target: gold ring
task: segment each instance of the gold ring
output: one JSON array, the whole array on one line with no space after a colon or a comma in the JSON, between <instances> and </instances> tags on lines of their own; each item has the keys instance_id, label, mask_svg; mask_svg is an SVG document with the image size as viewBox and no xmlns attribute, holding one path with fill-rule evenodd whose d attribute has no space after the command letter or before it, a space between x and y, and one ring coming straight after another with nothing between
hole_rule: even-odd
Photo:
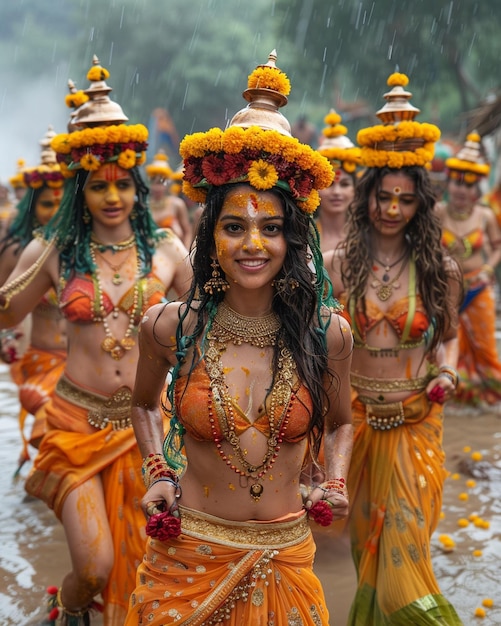
<instances>
[{"instance_id":1,"label":"gold ring","mask_svg":"<svg viewBox=\"0 0 501 626\"><path fill-rule=\"evenodd\" d=\"M146 509L146 513L150 516L154 515L160 512L155 503L151 503L147 505Z\"/></svg>"}]
</instances>

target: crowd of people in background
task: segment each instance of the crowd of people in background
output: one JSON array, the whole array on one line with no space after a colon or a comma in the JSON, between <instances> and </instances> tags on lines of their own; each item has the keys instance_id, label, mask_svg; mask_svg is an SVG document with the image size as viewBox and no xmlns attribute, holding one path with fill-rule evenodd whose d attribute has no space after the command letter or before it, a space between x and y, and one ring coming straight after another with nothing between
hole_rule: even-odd
<instances>
[{"instance_id":1,"label":"crowd of people in background","mask_svg":"<svg viewBox=\"0 0 501 626\"><path fill-rule=\"evenodd\" d=\"M320 131L302 114L292 126L279 110L287 103L291 83L272 54L247 77L246 107L234 115L226 129L213 128L184 137L175 164L161 148L147 158L148 130L141 124L130 125L122 107L110 98L109 73L94 56L85 91L70 90L72 112L67 132L57 134L50 128L42 140L40 162L30 167L20 160L9 182L0 185L0 353L19 389L21 446L20 465L34 457L25 480L26 492L44 501L64 527L71 564L70 571L48 588L46 625L87 626L99 612L105 626L187 624L335 624L314 569L314 527L344 518L349 529L357 580L348 626L463 623L442 593L433 572L429 543L439 519L445 475L442 441L444 407L498 410L501 405L501 365L496 346L496 304L501 284L501 184L489 185L491 171L479 134L470 131L454 153L435 125L417 121L406 74L392 73L377 123L352 133L331 108Z\"/></svg>"}]
</instances>

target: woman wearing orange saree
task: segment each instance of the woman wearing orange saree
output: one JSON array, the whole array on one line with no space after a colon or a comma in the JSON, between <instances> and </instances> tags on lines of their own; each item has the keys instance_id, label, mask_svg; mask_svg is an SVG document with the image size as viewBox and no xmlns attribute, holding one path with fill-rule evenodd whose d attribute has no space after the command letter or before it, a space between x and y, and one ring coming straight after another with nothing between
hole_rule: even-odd
<instances>
[{"instance_id":1,"label":"woman wearing orange saree","mask_svg":"<svg viewBox=\"0 0 501 626\"><path fill-rule=\"evenodd\" d=\"M418 111L409 102L411 94L404 89L409 80L404 74L395 73L387 80L391 89L385 96L387 104L376 114L383 123L360 131L357 139L362 148L361 160L367 168L357 185L355 199L349 209L346 239L336 252L323 255L336 293L341 294L351 321L355 341L351 377L353 392L354 447L348 482L351 505L349 524L358 583L348 622L349 626L458 625L462 623L451 605L442 595L432 570L430 540L439 518L445 469L442 442L443 402L453 396L457 379L457 310L461 289L461 273L455 261L445 255L440 245L440 226L434 211L434 197L425 166L433 154L433 145L440 135L438 127L413 121Z\"/></svg>"},{"instance_id":2,"label":"woman wearing orange saree","mask_svg":"<svg viewBox=\"0 0 501 626\"><path fill-rule=\"evenodd\" d=\"M104 626L123 626L130 593L134 588L136 568L142 557L144 545L144 517L139 504L144 492L140 471L141 460L130 420L131 395L138 355L137 334L142 314L149 306L164 301L170 288L183 295L191 277L185 248L173 232L156 229L146 203L147 190L137 167L145 161L147 130L142 124L130 125L120 106L109 99L108 74L96 58L87 76L92 85L84 92L72 120L74 131L53 137L52 144L67 180L59 211L44 229L43 237L28 244L6 284L0 290L0 323L3 328L18 323L51 287L56 289L59 307L67 322L68 348L65 371L57 383L52 399L45 406L47 430L26 483L27 492L45 501L63 524L72 564L60 584L49 588L49 624L63 623L67 626L86 626L102 595Z\"/></svg>"},{"instance_id":3,"label":"woman wearing orange saree","mask_svg":"<svg viewBox=\"0 0 501 626\"><path fill-rule=\"evenodd\" d=\"M459 342L459 355L458 368L460 379L456 401L478 406L501 404L501 363L498 356L495 333L496 327L496 310L494 290L494 270L501 260L501 230L493 210L480 204L479 180L488 175L490 167L482 156L480 137L477 133L471 133L457 155L446 160L448 175L448 201L437 204L437 211L442 224L442 243L448 251L459 263L463 271L465 296L460 309L458 334Z\"/></svg>"},{"instance_id":4,"label":"woman wearing orange saree","mask_svg":"<svg viewBox=\"0 0 501 626\"><path fill-rule=\"evenodd\" d=\"M148 491L142 502L147 517L149 538L125 625L280 624L329 624L323 589L312 569L315 547L306 515L342 518L349 512L345 483L352 447L349 376L352 341L347 322L326 306L324 270L311 214L318 203L317 188L330 184L333 175L328 160L291 137L288 122L277 110L287 99L289 80L276 66L274 52L267 63L252 71L245 95L251 105L235 115L226 131L215 129L185 137L180 147L185 165L185 194L204 203L192 260L195 277L186 303L173 302L147 312L141 331L140 359L133 397L133 424L144 460L143 471ZM324 440L326 480L306 494L301 490L300 475L310 446L312 459ZM166 373L173 366L170 392L174 413L169 434L164 441L157 401Z\"/></svg>"}]
</instances>

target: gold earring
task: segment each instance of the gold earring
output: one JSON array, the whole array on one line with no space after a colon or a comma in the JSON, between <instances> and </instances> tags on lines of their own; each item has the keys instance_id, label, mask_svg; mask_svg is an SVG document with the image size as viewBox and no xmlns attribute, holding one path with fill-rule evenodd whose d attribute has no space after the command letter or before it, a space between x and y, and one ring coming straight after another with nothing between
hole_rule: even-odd
<instances>
[{"instance_id":1,"label":"gold earring","mask_svg":"<svg viewBox=\"0 0 501 626\"><path fill-rule=\"evenodd\" d=\"M85 224L89 224L91 220L91 215L86 204L83 208L82 220L84 223Z\"/></svg>"},{"instance_id":2,"label":"gold earring","mask_svg":"<svg viewBox=\"0 0 501 626\"><path fill-rule=\"evenodd\" d=\"M212 270L212 277L205 283L204 287L204 291L212 296L216 292L224 292L230 288L229 284L224 277L221 276L219 270L220 267L217 259L214 259L211 264Z\"/></svg>"}]
</instances>

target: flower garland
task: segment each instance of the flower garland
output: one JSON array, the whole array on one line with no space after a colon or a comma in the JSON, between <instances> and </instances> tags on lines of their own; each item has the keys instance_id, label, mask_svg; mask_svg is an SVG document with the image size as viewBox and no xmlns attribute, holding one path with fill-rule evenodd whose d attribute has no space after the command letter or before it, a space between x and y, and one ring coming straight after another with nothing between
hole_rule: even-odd
<instances>
[{"instance_id":1,"label":"flower garland","mask_svg":"<svg viewBox=\"0 0 501 626\"><path fill-rule=\"evenodd\" d=\"M319 146L318 152L328 159L335 170L341 168L350 174L354 172L361 163L361 151L359 147L354 146L347 136L348 129L341 123L341 116L332 109L324 118L324 122L327 126L322 130L322 134L326 139L325 143Z\"/></svg>"},{"instance_id":2,"label":"flower garland","mask_svg":"<svg viewBox=\"0 0 501 626\"><path fill-rule=\"evenodd\" d=\"M148 130L143 124L129 125L121 124L88 128L70 133L62 133L52 139L51 146L57 154L57 159L64 177L73 177L76 170L81 168L90 171L98 170L106 162L115 162L124 169L129 169L144 164L146 157Z\"/></svg>"},{"instance_id":3,"label":"flower garland","mask_svg":"<svg viewBox=\"0 0 501 626\"><path fill-rule=\"evenodd\" d=\"M267 190L276 185L289 190L302 210L310 214L314 212L320 201L317 189L327 187L331 184L333 176L332 169L327 159L306 145L300 143L298 139L284 135L274 130L264 130L257 126L246 128L231 125L226 131L214 127L205 133L201 132L186 136L181 143L180 151L185 166L183 186L183 193L196 202L204 202L208 188L213 185L222 185L227 183L248 182L257 190Z\"/></svg>"},{"instance_id":4,"label":"flower garland","mask_svg":"<svg viewBox=\"0 0 501 626\"><path fill-rule=\"evenodd\" d=\"M62 187L64 179L60 166L56 164L50 165L40 164L42 165L24 170L23 175L24 185L33 189L38 189L45 185L50 188L56 189Z\"/></svg>"},{"instance_id":5,"label":"flower garland","mask_svg":"<svg viewBox=\"0 0 501 626\"><path fill-rule=\"evenodd\" d=\"M151 179L158 177L166 179L170 178L174 178L173 172L168 163L168 159L165 153L160 152L155 155L153 161L145 167L146 175ZM182 172L181 174L181 180L182 178Z\"/></svg>"},{"instance_id":6,"label":"flower garland","mask_svg":"<svg viewBox=\"0 0 501 626\"><path fill-rule=\"evenodd\" d=\"M9 182L13 189L25 188L26 184L24 180L24 173L25 163L24 159L18 159L17 164L17 172L13 176L9 178Z\"/></svg>"}]
</instances>

